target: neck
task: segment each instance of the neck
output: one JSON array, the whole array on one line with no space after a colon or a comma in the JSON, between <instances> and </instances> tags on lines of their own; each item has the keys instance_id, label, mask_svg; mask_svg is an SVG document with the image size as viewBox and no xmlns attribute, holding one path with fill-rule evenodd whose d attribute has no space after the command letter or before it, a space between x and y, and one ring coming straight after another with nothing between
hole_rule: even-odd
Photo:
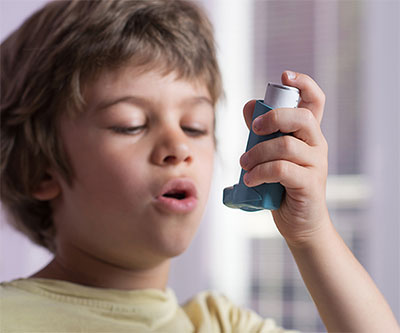
<instances>
[{"instance_id":1,"label":"neck","mask_svg":"<svg viewBox=\"0 0 400 333\"><path fill-rule=\"evenodd\" d=\"M102 288L108 288L124 290L144 289L151 288L165 290L167 285L170 263L170 259L161 260L151 265L127 268L122 265L111 263L75 249L77 253L65 255L58 253L48 265L30 277L37 278L42 278L62 280L83 285Z\"/></svg>"}]
</instances>

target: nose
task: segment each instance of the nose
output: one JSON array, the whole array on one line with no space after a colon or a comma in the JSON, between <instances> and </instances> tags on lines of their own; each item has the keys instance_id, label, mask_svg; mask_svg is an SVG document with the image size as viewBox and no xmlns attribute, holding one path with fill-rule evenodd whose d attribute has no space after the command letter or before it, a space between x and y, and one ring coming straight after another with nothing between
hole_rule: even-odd
<instances>
[{"instance_id":1,"label":"nose","mask_svg":"<svg viewBox=\"0 0 400 333\"><path fill-rule=\"evenodd\" d=\"M176 165L183 162L187 163L191 163L193 159L192 153L188 143L188 139L179 127L179 129L172 129L172 128L162 132L158 137L151 155L151 159L154 164L162 166L169 165Z\"/></svg>"}]
</instances>

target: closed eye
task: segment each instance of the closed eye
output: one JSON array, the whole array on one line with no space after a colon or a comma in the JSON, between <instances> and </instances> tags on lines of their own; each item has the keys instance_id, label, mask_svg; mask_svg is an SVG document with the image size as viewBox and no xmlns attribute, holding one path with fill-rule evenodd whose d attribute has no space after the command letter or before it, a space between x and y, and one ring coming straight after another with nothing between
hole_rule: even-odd
<instances>
[{"instance_id":1,"label":"closed eye","mask_svg":"<svg viewBox=\"0 0 400 333\"><path fill-rule=\"evenodd\" d=\"M208 132L209 131L200 129L188 127L182 127L183 131L189 135L190 136L194 137L203 136L208 134Z\"/></svg>"},{"instance_id":2,"label":"closed eye","mask_svg":"<svg viewBox=\"0 0 400 333\"><path fill-rule=\"evenodd\" d=\"M121 134L131 135L138 134L147 126L143 125L140 125L142 126L123 127L113 126L109 128L111 130L116 133Z\"/></svg>"},{"instance_id":3,"label":"closed eye","mask_svg":"<svg viewBox=\"0 0 400 333\"><path fill-rule=\"evenodd\" d=\"M146 127L146 125L140 125L142 126L137 126L125 127L115 126L109 127L109 129L118 134L133 135L141 133ZM182 129L186 134L192 137L196 137L203 136L208 134L207 130L183 126Z\"/></svg>"}]
</instances>

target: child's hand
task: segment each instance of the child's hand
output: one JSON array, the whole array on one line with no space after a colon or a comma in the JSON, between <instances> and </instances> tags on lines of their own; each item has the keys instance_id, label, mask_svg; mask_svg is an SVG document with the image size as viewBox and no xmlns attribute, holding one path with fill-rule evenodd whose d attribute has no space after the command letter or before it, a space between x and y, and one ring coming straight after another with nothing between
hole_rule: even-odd
<instances>
[{"instance_id":1,"label":"child's hand","mask_svg":"<svg viewBox=\"0 0 400 333\"><path fill-rule=\"evenodd\" d=\"M259 143L241 157L241 165L247 172L244 178L245 185L252 187L263 183L280 182L286 189L286 194L279 209L272 212L276 224L279 230L288 243L294 245L299 245L312 239L317 236L319 230L324 227L329 220L325 196L327 172L327 143L321 131L320 124L322 118L325 101L325 95L319 87L309 76L295 72L289 77L290 72L283 72L282 77L282 84L299 88L301 95L301 101L298 108L286 108L272 110L265 114L258 117L252 124L254 132L259 135L268 135L279 130L284 133L292 133L292 135L287 135ZM254 100L247 103L244 108L244 114L247 125L250 127L255 102Z\"/></svg>"},{"instance_id":2,"label":"child's hand","mask_svg":"<svg viewBox=\"0 0 400 333\"><path fill-rule=\"evenodd\" d=\"M272 110L256 118L252 125L255 134L266 135L279 131L293 134L283 136L259 143L241 157L242 167L248 171L243 179L247 186L252 186L272 182L280 182L286 189L286 194L279 209L272 212L276 225L286 240L293 255L305 283L329 332L398 332L398 324L389 306L367 273L356 259L334 228L330 220L326 204L325 194L327 171L327 144L320 128L325 99L323 92L311 78L303 74L295 74L292 80L286 71L282 76L283 84L299 88L301 92L301 102L298 109L289 108ZM250 128L255 101L251 101L243 108L246 122ZM260 127L255 125L258 119Z\"/></svg>"}]
</instances>

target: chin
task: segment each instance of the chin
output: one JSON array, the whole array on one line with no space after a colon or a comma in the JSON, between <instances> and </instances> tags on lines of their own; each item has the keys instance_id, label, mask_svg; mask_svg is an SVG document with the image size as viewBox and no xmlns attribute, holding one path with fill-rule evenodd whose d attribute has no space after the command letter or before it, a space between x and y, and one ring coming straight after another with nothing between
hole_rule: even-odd
<instances>
[{"instance_id":1,"label":"chin","mask_svg":"<svg viewBox=\"0 0 400 333\"><path fill-rule=\"evenodd\" d=\"M172 258L180 255L186 251L190 245L195 235L201 220L199 214L192 214L194 215L184 217L160 220L153 224L150 230L147 229L145 240L141 245L146 247L154 255L159 258Z\"/></svg>"},{"instance_id":2,"label":"chin","mask_svg":"<svg viewBox=\"0 0 400 333\"><path fill-rule=\"evenodd\" d=\"M171 232L167 234L161 235L161 237L157 239L154 248L162 257L168 258L172 258L180 255L185 252L190 245L191 241L192 241L195 234L195 230L185 230L185 228L181 228L180 230L175 230L175 232Z\"/></svg>"},{"instance_id":3,"label":"chin","mask_svg":"<svg viewBox=\"0 0 400 333\"><path fill-rule=\"evenodd\" d=\"M170 258L172 258L180 255L186 251L189 246L191 242L191 239L176 239L173 241L169 240L166 242L160 245L158 249L163 257Z\"/></svg>"}]
</instances>

